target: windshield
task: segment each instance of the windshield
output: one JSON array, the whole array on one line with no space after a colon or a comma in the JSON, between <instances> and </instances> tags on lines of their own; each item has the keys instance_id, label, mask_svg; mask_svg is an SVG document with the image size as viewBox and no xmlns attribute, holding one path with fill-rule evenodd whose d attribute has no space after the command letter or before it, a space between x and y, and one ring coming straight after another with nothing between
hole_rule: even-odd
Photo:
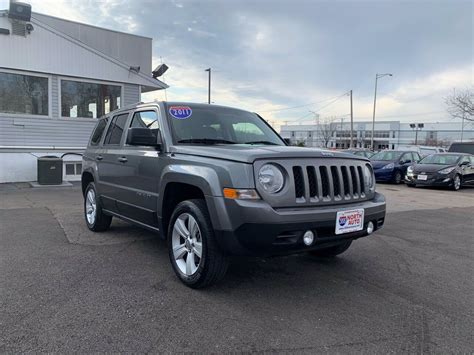
<instances>
[{"instance_id":1,"label":"windshield","mask_svg":"<svg viewBox=\"0 0 474 355\"><path fill-rule=\"evenodd\" d=\"M372 156L370 159L372 160L381 161L394 161L400 158L400 156L405 152L391 151L380 151Z\"/></svg>"},{"instance_id":2,"label":"windshield","mask_svg":"<svg viewBox=\"0 0 474 355\"><path fill-rule=\"evenodd\" d=\"M457 161L462 157L459 155L441 155L436 154L425 157L418 163L421 164L427 164L446 165L453 165L457 163Z\"/></svg>"},{"instance_id":3,"label":"windshield","mask_svg":"<svg viewBox=\"0 0 474 355\"><path fill-rule=\"evenodd\" d=\"M194 105L168 104L166 109L173 133L175 143L182 144L244 144L267 145L285 145L284 141L256 114L241 110L210 105Z\"/></svg>"}]
</instances>

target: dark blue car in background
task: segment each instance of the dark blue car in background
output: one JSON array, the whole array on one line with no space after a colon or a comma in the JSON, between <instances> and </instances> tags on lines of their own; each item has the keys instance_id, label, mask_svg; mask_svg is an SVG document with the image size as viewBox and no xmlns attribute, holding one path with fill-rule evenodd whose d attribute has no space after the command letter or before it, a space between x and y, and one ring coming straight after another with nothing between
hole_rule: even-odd
<instances>
[{"instance_id":1,"label":"dark blue car in background","mask_svg":"<svg viewBox=\"0 0 474 355\"><path fill-rule=\"evenodd\" d=\"M418 153L413 151L384 150L375 154L370 158L373 168L376 181L391 182L398 184L403 181L403 179L409 166L417 162L421 159Z\"/></svg>"}]
</instances>

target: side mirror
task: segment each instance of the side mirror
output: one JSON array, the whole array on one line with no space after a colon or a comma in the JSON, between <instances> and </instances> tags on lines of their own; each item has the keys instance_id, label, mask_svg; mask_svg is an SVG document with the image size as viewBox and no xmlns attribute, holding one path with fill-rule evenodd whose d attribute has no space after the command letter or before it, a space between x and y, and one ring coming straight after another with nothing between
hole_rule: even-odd
<instances>
[{"instance_id":1,"label":"side mirror","mask_svg":"<svg viewBox=\"0 0 474 355\"><path fill-rule=\"evenodd\" d=\"M129 128L127 136L127 144L135 146L141 146L160 147L162 143L161 133L159 129L157 130L151 130L148 128L144 128L139 127L135 128ZM155 131L157 135L155 136L152 131Z\"/></svg>"},{"instance_id":2,"label":"side mirror","mask_svg":"<svg viewBox=\"0 0 474 355\"><path fill-rule=\"evenodd\" d=\"M471 167L471 163L466 161L465 161L461 163L460 166Z\"/></svg>"}]
</instances>

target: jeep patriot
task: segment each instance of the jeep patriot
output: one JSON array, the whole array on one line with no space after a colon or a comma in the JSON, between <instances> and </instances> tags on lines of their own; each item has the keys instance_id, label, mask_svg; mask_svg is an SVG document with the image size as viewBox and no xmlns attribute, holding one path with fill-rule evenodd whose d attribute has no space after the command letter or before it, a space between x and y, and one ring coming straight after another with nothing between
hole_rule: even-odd
<instances>
[{"instance_id":1,"label":"jeep patriot","mask_svg":"<svg viewBox=\"0 0 474 355\"><path fill-rule=\"evenodd\" d=\"M290 146L257 114L238 109L214 105L170 102L148 103L137 104L117 110L98 120L83 158L82 184L85 220L88 228L95 232L105 231L110 226L112 218L117 217L155 232L167 241L171 264L179 279L188 286L195 288L205 287L219 281L226 272L230 256L241 255L265 256L306 252L319 257L333 257L346 251L354 240L371 234L383 226L385 217L385 198L375 191L375 180L371 165L365 157L324 150Z\"/></svg>"}]
</instances>

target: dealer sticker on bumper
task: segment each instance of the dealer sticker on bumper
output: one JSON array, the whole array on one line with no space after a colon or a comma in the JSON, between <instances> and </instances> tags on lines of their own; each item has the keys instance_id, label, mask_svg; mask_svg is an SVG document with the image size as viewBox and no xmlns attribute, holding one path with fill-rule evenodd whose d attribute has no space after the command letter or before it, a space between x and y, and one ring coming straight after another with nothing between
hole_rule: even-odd
<instances>
[{"instance_id":1,"label":"dealer sticker on bumper","mask_svg":"<svg viewBox=\"0 0 474 355\"><path fill-rule=\"evenodd\" d=\"M364 209L356 209L352 210L341 211L337 212L336 221L336 226L335 233L336 235L353 232L360 231L363 229L364 219Z\"/></svg>"}]
</instances>

